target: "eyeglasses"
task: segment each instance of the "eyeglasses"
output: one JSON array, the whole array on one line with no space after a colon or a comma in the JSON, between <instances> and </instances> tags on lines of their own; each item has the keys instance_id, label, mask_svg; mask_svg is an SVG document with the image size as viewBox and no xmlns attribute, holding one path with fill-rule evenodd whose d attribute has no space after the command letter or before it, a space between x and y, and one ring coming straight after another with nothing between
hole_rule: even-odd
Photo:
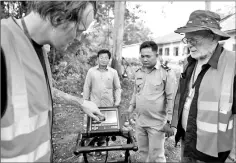
<instances>
[{"instance_id":1,"label":"eyeglasses","mask_svg":"<svg viewBox=\"0 0 236 163\"><path fill-rule=\"evenodd\" d=\"M201 41L205 38L212 37L214 37L212 33L208 33L203 36L198 35L201 37L195 38L187 38L185 36L182 40L183 43L186 44L196 45L197 43Z\"/></svg>"},{"instance_id":2,"label":"eyeglasses","mask_svg":"<svg viewBox=\"0 0 236 163\"><path fill-rule=\"evenodd\" d=\"M201 39L192 38L188 38L184 37L182 40L182 41L184 44L188 44L195 45L205 37L199 38Z\"/></svg>"}]
</instances>

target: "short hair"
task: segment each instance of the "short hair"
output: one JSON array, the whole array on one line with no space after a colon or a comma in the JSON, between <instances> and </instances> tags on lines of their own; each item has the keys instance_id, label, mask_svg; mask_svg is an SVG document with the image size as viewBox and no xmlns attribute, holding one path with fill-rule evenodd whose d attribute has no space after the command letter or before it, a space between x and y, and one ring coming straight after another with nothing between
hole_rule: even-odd
<instances>
[{"instance_id":1,"label":"short hair","mask_svg":"<svg viewBox=\"0 0 236 163\"><path fill-rule=\"evenodd\" d=\"M157 52L158 51L158 47L156 43L153 41L147 41L143 42L140 46L140 53L142 49L145 48L150 48L153 50L151 51Z\"/></svg>"},{"instance_id":2,"label":"short hair","mask_svg":"<svg viewBox=\"0 0 236 163\"><path fill-rule=\"evenodd\" d=\"M106 49L102 49L98 51L97 57L99 58L100 54L102 54L106 53L108 55L109 59L111 58L111 54L109 50Z\"/></svg>"},{"instance_id":3,"label":"short hair","mask_svg":"<svg viewBox=\"0 0 236 163\"><path fill-rule=\"evenodd\" d=\"M96 5L97 5L96 1L31 1L29 4L29 11L32 11L37 13L44 19L48 18L53 26L56 27L69 21L73 22L78 23L81 21L82 15L85 9L90 2L93 5L94 9L94 15L96 15L97 9Z\"/></svg>"}]
</instances>

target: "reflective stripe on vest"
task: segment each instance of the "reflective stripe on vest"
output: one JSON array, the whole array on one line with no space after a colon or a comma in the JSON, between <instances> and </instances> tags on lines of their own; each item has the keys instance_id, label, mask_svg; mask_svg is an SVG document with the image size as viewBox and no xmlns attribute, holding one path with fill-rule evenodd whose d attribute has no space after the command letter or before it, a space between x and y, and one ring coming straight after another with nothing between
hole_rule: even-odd
<instances>
[{"instance_id":1,"label":"reflective stripe on vest","mask_svg":"<svg viewBox=\"0 0 236 163\"><path fill-rule=\"evenodd\" d=\"M47 87L44 74L38 57L32 45L21 29L17 26L11 18L1 20L1 39L1 46L5 54L7 70L8 86L8 99L7 108L5 113L1 120L1 162L31 162L39 161L50 162L51 140L49 118L49 113L52 108L50 96Z\"/></svg>"},{"instance_id":2,"label":"reflective stripe on vest","mask_svg":"<svg viewBox=\"0 0 236 163\"><path fill-rule=\"evenodd\" d=\"M48 122L48 111L46 111L32 117L25 117L18 121L12 125L7 127L1 128L1 140L4 141L8 141L12 140L16 137L23 134L28 134L47 124Z\"/></svg>"},{"instance_id":3,"label":"reflective stripe on vest","mask_svg":"<svg viewBox=\"0 0 236 163\"><path fill-rule=\"evenodd\" d=\"M51 145L49 140L43 143L39 146L33 151L27 154L18 156L17 157L9 158L1 158L1 162L34 162L39 160L40 159L41 159L50 152L50 145ZM49 162L49 161L46 157L44 160L45 162Z\"/></svg>"},{"instance_id":4,"label":"reflective stripe on vest","mask_svg":"<svg viewBox=\"0 0 236 163\"><path fill-rule=\"evenodd\" d=\"M234 54L225 50L221 54L219 61L217 70L212 68L209 69L205 75L202 81L199 92L201 92L201 96L199 93L198 103L197 124L197 143L196 148L201 152L214 157L218 157L218 152L224 152L232 149L232 137L233 121L231 107L232 109L233 79L234 81L236 59ZM209 83L213 83L210 86ZM215 82L212 80L217 80ZM220 91L217 89L221 89Z\"/></svg>"}]
</instances>

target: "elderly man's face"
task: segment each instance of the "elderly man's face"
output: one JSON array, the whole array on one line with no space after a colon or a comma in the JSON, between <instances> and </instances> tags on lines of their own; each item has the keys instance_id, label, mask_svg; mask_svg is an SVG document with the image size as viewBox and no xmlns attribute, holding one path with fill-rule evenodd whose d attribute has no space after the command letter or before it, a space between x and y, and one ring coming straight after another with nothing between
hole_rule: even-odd
<instances>
[{"instance_id":1,"label":"elderly man's face","mask_svg":"<svg viewBox=\"0 0 236 163\"><path fill-rule=\"evenodd\" d=\"M212 47L211 49L213 42L213 34L209 34L211 33L208 31L197 31L195 32L190 32L185 34L185 39L184 37L183 42L187 43L188 47L190 51L190 54L193 58L198 59L202 59L206 57L210 52L211 54Z\"/></svg>"}]
</instances>

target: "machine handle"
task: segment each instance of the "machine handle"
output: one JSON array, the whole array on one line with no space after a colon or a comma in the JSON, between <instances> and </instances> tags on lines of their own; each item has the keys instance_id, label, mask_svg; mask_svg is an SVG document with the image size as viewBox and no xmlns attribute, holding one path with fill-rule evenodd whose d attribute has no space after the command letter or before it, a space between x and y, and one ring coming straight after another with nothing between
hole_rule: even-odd
<instances>
[{"instance_id":1,"label":"machine handle","mask_svg":"<svg viewBox=\"0 0 236 163\"><path fill-rule=\"evenodd\" d=\"M134 150L134 148L135 148L133 144L123 144L125 145L121 145L107 146L95 147L87 146L83 147L79 146L77 146L75 151L74 152L75 155L79 155L81 153L85 153L97 151L107 151L122 150Z\"/></svg>"},{"instance_id":2,"label":"machine handle","mask_svg":"<svg viewBox=\"0 0 236 163\"><path fill-rule=\"evenodd\" d=\"M133 146L133 151L137 151L138 149L137 141L134 135L135 135L134 132L135 131L130 131L129 130L128 135L131 141L131 143Z\"/></svg>"}]
</instances>

